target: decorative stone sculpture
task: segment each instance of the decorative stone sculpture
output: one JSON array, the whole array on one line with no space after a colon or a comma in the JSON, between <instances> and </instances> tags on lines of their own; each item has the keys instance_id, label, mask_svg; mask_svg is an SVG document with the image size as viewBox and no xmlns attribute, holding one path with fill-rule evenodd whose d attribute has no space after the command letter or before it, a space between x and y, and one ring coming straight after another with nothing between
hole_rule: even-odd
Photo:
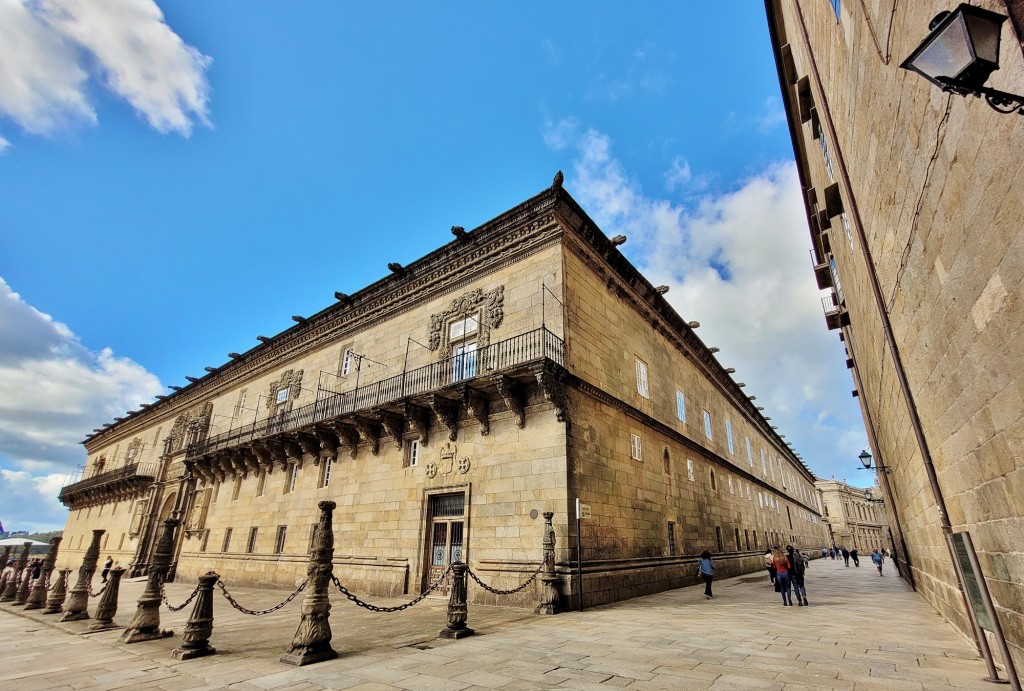
<instances>
[{"instance_id":1,"label":"decorative stone sculpture","mask_svg":"<svg viewBox=\"0 0 1024 691\"><path fill-rule=\"evenodd\" d=\"M315 534L307 571L309 582L302 604L302 618L288 650L281 658L282 663L299 666L335 658L339 655L330 645L332 634L328 618L331 607L329 600L328 589L332 578L333 542L332 513L336 506L334 501L321 501L318 505L322 514Z\"/></svg>"},{"instance_id":2,"label":"decorative stone sculpture","mask_svg":"<svg viewBox=\"0 0 1024 691\"><path fill-rule=\"evenodd\" d=\"M475 631L467 627L466 622L468 617L467 592L467 576L468 566L463 562L454 562L452 566L452 583L447 611L448 622L446 628L440 632L440 638L457 639L473 635Z\"/></svg>"},{"instance_id":3,"label":"decorative stone sculpture","mask_svg":"<svg viewBox=\"0 0 1024 691\"><path fill-rule=\"evenodd\" d=\"M47 587L54 569L62 537L54 537L50 539L50 549L45 558L41 570L40 575L27 600L25 610L40 609L45 605L47 600Z\"/></svg>"},{"instance_id":4,"label":"decorative stone sculpture","mask_svg":"<svg viewBox=\"0 0 1024 691\"><path fill-rule=\"evenodd\" d=\"M171 654L174 659L186 660L214 654L216 650L208 644L213 628L213 589L220 576L215 573L209 573L199 577L198 593L193 609L182 636L182 646L173 650Z\"/></svg>"},{"instance_id":5,"label":"decorative stone sculpture","mask_svg":"<svg viewBox=\"0 0 1024 691\"><path fill-rule=\"evenodd\" d=\"M93 538L84 556L82 565L79 570L78 579L75 585L71 590L63 613L59 621L63 622L83 620L90 618L87 611L89 591L100 553L100 539L106 530L96 529L93 533Z\"/></svg>"},{"instance_id":6,"label":"decorative stone sculpture","mask_svg":"<svg viewBox=\"0 0 1024 691\"><path fill-rule=\"evenodd\" d=\"M67 582L72 569L66 568L59 571L58 580L51 590L42 614L59 614L63 612L63 606L67 593Z\"/></svg>"},{"instance_id":7,"label":"decorative stone sculpture","mask_svg":"<svg viewBox=\"0 0 1024 691\"><path fill-rule=\"evenodd\" d=\"M28 556L31 546L31 542L25 542L23 546L23 550L16 563L14 572L7 582L2 595L0 595L0 602L7 602L14 601L18 592L19 580L26 566L28 560Z\"/></svg>"},{"instance_id":8,"label":"decorative stone sculpture","mask_svg":"<svg viewBox=\"0 0 1024 691\"><path fill-rule=\"evenodd\" d=\"M117 610L120 580L126 569L119 566L112 569L108 574L108 581L96 609L95 616L96 622L90 627L88 631L100 631L118 627L113 620Z\"/></svg>"}]
</instances>

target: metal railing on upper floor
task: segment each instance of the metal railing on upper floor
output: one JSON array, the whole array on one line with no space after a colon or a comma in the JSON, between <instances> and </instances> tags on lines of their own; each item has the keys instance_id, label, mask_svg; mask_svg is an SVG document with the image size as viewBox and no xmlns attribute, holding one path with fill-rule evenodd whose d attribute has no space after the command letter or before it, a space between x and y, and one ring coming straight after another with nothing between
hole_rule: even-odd
<instances>
[{"instance_id":1,"label":"metal railing on upper floor","mask_svg":"<svg viewBox=\"0 0 1024 691\"><path fill-rule=\"evenodd\" d=\"M141 463L134 463L104 472L100 472L88 478L65 485L62 489L60 495L65 496L69 494L100 487L124 480L134 479L145 480L155 479L159 471L159 462L155 461Z\"/></svg>"},{"instance_id":2,"label":"metal railing on upper floor","mask_svg":"<svg viewBox=\"0 0 1024 691\"><path fill-rule=\"evenodd\" d=\"M339 392L319 388L316 401L274 417L254 422L192 444L188 448L187 457L193 457L232 447L275 434L303 428L319 422L397 402L409 397L436 391L453 384L490 376L532 361L548 359L564 367L564 341L544 327L516 336L375 382L357 386L349 391Z\"/></svg>"}]
</instances>

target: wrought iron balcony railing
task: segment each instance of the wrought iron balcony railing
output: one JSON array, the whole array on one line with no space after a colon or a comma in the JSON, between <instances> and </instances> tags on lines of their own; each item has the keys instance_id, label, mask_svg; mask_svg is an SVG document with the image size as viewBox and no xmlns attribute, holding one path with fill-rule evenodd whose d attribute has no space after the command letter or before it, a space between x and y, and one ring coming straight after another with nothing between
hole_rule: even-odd
<instances>
[{"instance_id":1,"label":"wrought iron balcony railing","mask_svg":"<svg viewBox=\"0 0 1024 691\"><path fill-rule=\"evenodd\" d=\"M62 488L59 497L62 501L69 496L88 490L97 489L128 481L144 483L154 481L159 471L159 463L154 461L143 463L135 463L108 471L99 473L83 480L66 485Z\"/></svg>"},{"instance_id":2,"label":"wrought iron balcony railing","mask_svg":"<svg viewBox=\"0 0 1024 691\"><path fill-rule=\"evenodd\" d=\"M447 359L343 392L319 389L316 401L278 416L255 422L190 445L187 452L189 458L211 453L275 434L304 428L319 422L392 404L411 397L436 391L451 385L491 376L530 362L546 359L564 367L564 341L544 327Z\"/></svg>"}]
</instances>

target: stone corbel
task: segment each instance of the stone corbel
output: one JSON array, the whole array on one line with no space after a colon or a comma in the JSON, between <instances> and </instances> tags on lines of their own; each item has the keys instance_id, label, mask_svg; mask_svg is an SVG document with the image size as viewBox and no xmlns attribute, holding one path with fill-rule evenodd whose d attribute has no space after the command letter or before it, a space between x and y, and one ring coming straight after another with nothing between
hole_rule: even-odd
<instances>
[{"instance_id":1,"label":"stone corbel","mask_svg":"<svg viewBox=\"0 0 1024 691\"><path fill-rule=\"evenodd\" d=\"M492 380L498 392L508 409L512 411L516 417L516 423L519 428L525 428L525 396L522 387L515 381L503 375L496 375Z\"/></svg>"},{"instance_id":2,"label":"stone corbel","mask_svg":"<svg viewBox=\"0 0 1024 691\"><path fill-rule=\"evenodd\" d=\"M296 433L295 438L303 454L312 457L314 465L319 465L320 457L320 445L319 440L315 436L305 433Z\"/></svg>"},{"instance_id":3,"label":"stone corbel","mask_svg":"<svg viewBox=\"0 0 1024 691\"><path fill-rule=\"evenodd\" d=\"M428 442L430 425L429 411L424 408L410 403L406 403L404 409L404 416L410 429L414 431L418 436L418 440L422 446L427 446Z\"/></svg>"},{"instance_id":4,"label":"stone corbel","mask_svg":"<svg viewBox=\"0 0 1024 691\"><path fill-rule=\"evenodd\" d=\"M221 477L226 478L229 476L234 476L235 470L230 460L226 454L221 453L215 456L213 461L220 470Z\"/></svg>"},{"instance_id":5,"label":"stone corbel","mask_svg":"<svg viewBox=\"0 0 1024 691\"><path fill-rule=\"evenodd\" d=\"M348 450L352 459L356 458L359 440L358 432L350 425L336 421L332 423L332 427L337 435L340 445Z\"/></svg>"},{"instance_id":6,"label":"stone corbel","mask_svg":"<svg viewBox=\"0 0 1024 691\"><path fill-rule=\"evenodd\" d=\"M376 412L375 417L380 423L385 433L390 436L393 440L397 449L401 450L403 442L404 420L402 416L396 415L382 410Z\"/></svg>"},{"instance_id":7,"label":"stone corbel","mask_svg":"<svg viewBox=\"0 0 1024 691\"><path fill-rule=\"evenodd\" d=\"M244 461L244 456L236 451L233 450L226 453L225 455L232 468L232 474L239 474L243 479L247 477L248 473L248 469Z\"/></svg>"},{"instance_id":8,"label":"stone corbel","mask_svg":"<svg viewBox=\"0 0 1024 691\"><path fill-rule=\"evenodd\" d=\"M268 474L273 472L274 462L273 456L268 448L261 442L256 442L252 444L252 450L258 461L259 467L265 467L268 473Z\"/></svg>"},{"instance_id":9,"label":"stone corbel","mask_svg":"<svg viewBox=\"0 0 1024 691\"><path fill-rule=\"evenodd\" d=\"M242 448L238 450L248 472L254 475L259 471L259 460L252 449Z\"/></svg>"},{"instance_id":10,"label":"stone corbel","mask_svg":"<svg viewBox=\"0 0 1024 691\"><path fill-rule=\"evenodd\" d=\"M468 414L479 422L481 435L489 435L489 399L486 394L469 386L465 386L463 400Z\"/></svg>"},{"instance_id":11,"label":"stone corbel","mask_svg":"<svg viewBox=\"0 0 1024 691\"><path fill-rule=\"evenodd\" d=\"M552 404L555 410L557 421L562 422L566 421L566 399L564 385L553 373L545 368L542 368L535 371L536 379L546 401Z\"/></svg>"},{"instance_id":12,"label":"stone corbel","mask_svg":"<svg viewBox=\"0 0 1024 691\"><path fill-rule=\"evenodd\" d=\"M457 437L458 417L459 406L458 402L451 400L437 394L433 394L430 398L430 406L440 424L447 428L449 432L448 436L451 441L455 441Z\"/></svg>"},{"instance_id":13,"label":"stone corbel","mask_svg":"<svg viewBox=\"0 0 1024 691\"><path fill-rule=\"evenodd\" d=\"M320 452L319 456L326 457L335 457L337 453L337 437L330 432L320 427L315 427L314 433L319 443Z\"/></svg>"},{"instance_id":14,"label":"stone corbel","mask_svg":"<svg viewBox=\"0 0 1024 691\"><path fill-rule=\"evenodd\" d=\"M272 460L271 465L271 471L275 462L280 464L282 469L286 471L289 461L288 454L284 447L278 441L270 439L263 442L269 452Z\"/></svg>"},{"instance_id":15,"label":"stone corbel","mask_svg":"<svg viewBox=\"0 0 1024 691\"><path fill-rule=\"evenodd\" d=\"M365 418L355 417L353 423L358 433L360 440L370 445L371 453L376 457L379 453L379 447L381 427L377 422Z\"/></svg>"}]
</instances>

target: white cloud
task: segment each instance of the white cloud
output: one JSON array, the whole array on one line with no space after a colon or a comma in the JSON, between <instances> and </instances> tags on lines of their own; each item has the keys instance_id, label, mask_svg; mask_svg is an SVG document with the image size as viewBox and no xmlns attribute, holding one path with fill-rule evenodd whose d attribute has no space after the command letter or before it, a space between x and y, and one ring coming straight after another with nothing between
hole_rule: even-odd
<instances>
[{"instance_id":1,"label":"white cloud","mask_svg":"<svg viewBox=\"0 0 1024 691\"><path fill-rule=\"evenodd\" d=\"M66 521L68 512L57 498L67 476L63 474L54 474L36 477L27 472L0 469L0 496L4 497L3 513L0 517L0 521L6 531L25 530L32 532L45 532L63 527Z\"/></svg>"},{"instance_id":2,"label":"white cloud","mask_svg":"<svg viewBox=\"0 0 1024 691\"><path fill-rule=\"evenodd\" d=\"M672 162L669 169L665 174L665 180L666 188L671 192L686 186L693 179L691 167L687 161L677 156Z\"/></svg>"},{"instance_id":3,"label":"white cloud","mask_svg":"<svg viewBox=\"0 0 1024 691\"><path fill-rule=\"evenodd\" d=\"M648 196L613 155L609 136L590 129L576 137L577 156L566 186L608 235L626 233L629 239L623 250L654 284L669 284L668 300L685 319L701 321L700 337L709 345L721 347L720 362L737 369L736 379L747 383L746 393L753 394L813 470L823 477L842 472L865 443L862 418L849 393L851 387L840 342L826 330L808 254L809 242L795 167L791 162L775 164L737 186L734 191L683 205ZM666 181L694 175L678 158L666 175Z\"/></svg>"},{"instance_id":4,"label":"white cloud","mask_svg":"<svg viewBox=\"0 0 1024 691\"><path fill-rule=\"evenodd\" d=\"M28 492L30 487L53 492L53 498L61 485L53 486L55 482L84 462L85 453L80 441L94 428L152 398L163 389L157 377L130 359L115 356L108 348L94 353L83 346L68 327L29 305L0 278L0 390L5 394L0 399L0 469L8 485L16 482L20 493ZM28 522L34 510L32 504L18 504L18 509L4 501L5 510ZM0 497L8 494L0 488ZM10 515L1 518L10 521Z\"/></svg>"},{"instance_id":5,"label":"white cloud","mask_svg":"<svg viewBox=\"0 0 1024 691\"><path fill-rule=\"evenodd\" d=\"M50 135L77 125L97 123L97 116L89 98L88 88L94 80L128 102L155 130L190 135L194 121L208 123L209 88L205 73L211 59L183 42L164 21L163 13L152 0L8 0L0 3L0 115L13 121L29 134ZM6 145L6 140L0 139L0 152Z\"/></svg>"}]
</instances>

